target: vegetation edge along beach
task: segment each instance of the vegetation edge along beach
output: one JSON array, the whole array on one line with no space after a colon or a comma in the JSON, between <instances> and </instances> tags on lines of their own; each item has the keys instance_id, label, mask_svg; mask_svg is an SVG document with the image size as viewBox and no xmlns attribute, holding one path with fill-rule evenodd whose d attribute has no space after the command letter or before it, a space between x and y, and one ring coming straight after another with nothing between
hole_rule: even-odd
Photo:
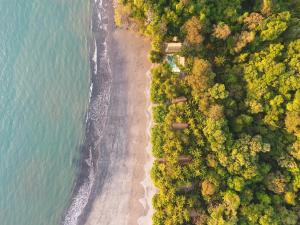
<instances>
[{"instance_id":1,"label":"vegetation edge along beach","mask_svg":"<svg viewBox=\"0 0 300 225\"><path fill-rule=\"evenodd\" d=\"M236 224L247 225L295 225L300 223L300 206L299 202L300 176L300 10L300 1L292 0L229 0L215 1L203 0L195 1L191 0L131 1L121 0L115 8L115 21L118 26L136 31L151 38L152 44L150 59L155 65L151 73L151 100L153 104L153 115L154 125L151 132L152 152L155 158L151 173L153 182L159 190L153 199L154 214L152 219L154 225L170 225L185 224L232 225Z\"/></svg>"}]
</instances>

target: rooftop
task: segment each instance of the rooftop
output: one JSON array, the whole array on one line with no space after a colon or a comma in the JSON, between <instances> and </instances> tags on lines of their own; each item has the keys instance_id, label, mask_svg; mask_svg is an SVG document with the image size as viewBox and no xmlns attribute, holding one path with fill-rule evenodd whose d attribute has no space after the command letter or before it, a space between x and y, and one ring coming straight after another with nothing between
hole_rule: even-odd
<instances>
[{"instance_id":1,"label":"rooftop","mask_svg":"<svg viewBox=\"0 0 300 225\"><path fill-rule=\"evenodd\" d=\"M180 52L182 47L182 43L178 42L168 42L170 43L166 43L166 45L165 52L168 53L176 53Z\"/></svg>"}]
</instances>

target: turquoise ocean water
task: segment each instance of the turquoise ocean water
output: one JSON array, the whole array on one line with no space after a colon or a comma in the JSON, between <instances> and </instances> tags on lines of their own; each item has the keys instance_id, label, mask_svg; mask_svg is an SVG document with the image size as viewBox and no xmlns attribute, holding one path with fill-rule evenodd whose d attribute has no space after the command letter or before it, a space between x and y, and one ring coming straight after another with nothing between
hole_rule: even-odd
<instances>
[{"instance_id":1,"label":"turquoise ocean water","mask_svg":"<svg viewBox=\"0 0 300 225\"><path fill-rule=\"evenodd\" d=\"M0 225L58 225L62 215L69 202L76 175L76 161L79 157L79 149L84 139L85 119L89 98L89 57L88 48L89 22L89 1L77 0L0 0L0 144Z\"/></svg>"}]
</instances>

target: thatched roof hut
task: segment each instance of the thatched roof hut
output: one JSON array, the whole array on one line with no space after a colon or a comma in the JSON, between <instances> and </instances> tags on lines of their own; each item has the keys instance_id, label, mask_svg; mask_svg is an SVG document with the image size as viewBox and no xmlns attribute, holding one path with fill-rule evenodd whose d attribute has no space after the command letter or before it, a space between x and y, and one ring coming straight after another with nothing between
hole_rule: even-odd
<instances>
[{"instance_id":1,"label":"thatched roof hut","mask_svg":"<svg viewBox=\"0 0 300 225\"><path fill-rule=\"evenodd\" d=\"M158 163L166 163L166 160L164 158L160 158L156 161L158 161Z\"/></svg>"},{"instance_id":2,"label":"thatched roof hut","mask_svg":"<svg viewBox=\"0 0 300 225\"><path fill-rule=\"evenodd\" d=\"M188 184L186 185L182 185L184 186L177 187L177 191L180 192L185 192L186 193L192 191L194 189L194 185L192 184Z\"/></svg>"},{"instance_id":3,"label":"thatched roof hut","mask_svg":"<svg viewBox=\"0 0 300 225\"><path fill-rule=\"evenodd\" d=\"M184 165L185 165L191 162L192 161L192 157L190 156L188 156L182 155L178 157L178 160L179 164Z\"/></svg>"},{"instance_id":4,"label":"thatched roof hut","mask_svg":"<svg viewBox=\"0 0 300 225\"><path fill-rule=\"evenodd\" d=\"M192 161L192 157L187 155L182 155L178 157L178 163L181 165L185 165ZM156 161L158 161L158 163L166 163L166 159L164 158L160 158Z\"/></svg>"},{"instance_id":5,"label":"thatched roof hut","mask_svg":"<svg viewBox=\"0 0 300 225\"><path fill-rule=\"evenodd\" d=\"M174 123L171 125L172 129L179 130L188 128L189 125L186 123Z\"/></svg>"},{"instance_id":6,"label":"thatched roof hut","mask_svg":"<svg viewBox=\"0 0 300 225\"><path fill-rule=\"evenodd\" d=\"M165 53L170 54L174 53L178 53L180 52L182 47L182 43L178 42L168 42L170 43L166 43L165 46Z\"/></svg>"},{"instance_id":7,"label":"thatched roof hut","mask_svg":"<svg viewBox=\"0 0 300 225\"><path fill-rule=\"evenodd\" d=\"M182 96L172 99L172 104L174 104L182 102L186 102L187 100L187 98L183 96Z\"/></svg>"}]
</instances>

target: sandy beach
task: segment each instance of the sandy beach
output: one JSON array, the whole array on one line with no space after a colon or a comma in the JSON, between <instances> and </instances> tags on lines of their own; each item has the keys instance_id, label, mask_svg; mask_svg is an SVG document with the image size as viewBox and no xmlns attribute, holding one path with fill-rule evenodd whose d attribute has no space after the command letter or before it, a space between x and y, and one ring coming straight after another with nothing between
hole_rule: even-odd
<instances>
[{"instance_id":1,"label":"sandy beach","mask_svg":"<svg viewBox=\"0 0 300 225\"><path fill-rule=\"evenodd\" d=\"M149 80L146 75L151 66L147 58L150 46L150 42L130 31L112 28L108 36L109 42L108 53L110 57L110 64L112 72L112 81L110 101L108 112L108 118L104 130L105 131L100 143L99 164L100 177L98 177L97 194L86 221L86 225L135 225L140 217L145 216L148 209L145 210L139 199L144 197L144 189L141 183L145 177L145 171L144 166L149 156L146 151L149 140L147 132L147 127L149 123L146 112L149 102L146 92L149 86Z\"/></svg>"}]
</instances>

